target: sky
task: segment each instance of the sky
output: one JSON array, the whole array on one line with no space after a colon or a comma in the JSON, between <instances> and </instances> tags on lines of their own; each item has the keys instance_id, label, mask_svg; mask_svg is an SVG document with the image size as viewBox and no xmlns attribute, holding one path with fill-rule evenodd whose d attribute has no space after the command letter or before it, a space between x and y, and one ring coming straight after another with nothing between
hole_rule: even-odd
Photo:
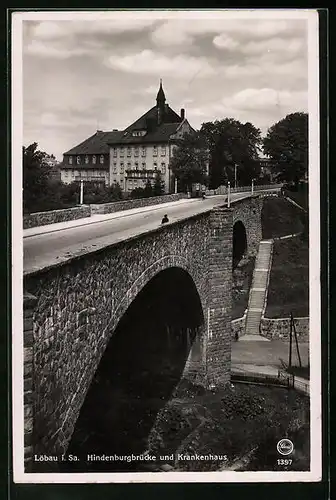
<instances>
[{"instance_id":1,"label":"sky","mask_svg":"<svg viewBox=\"0 0 336 500\"><path fill-rule=\"evenodd\" d=\"M289 113L308 110L308 70L307 19L295 18L295 11L259 11L250 15L243 11L218 12L111 11L94 13L36 13L22 23L23 145L37 142L40 149L61 159L63 153L99 130L124 129L154 105L161 77L168 104L177 112L185 107L187 120L197 130L203 122L231 118L256 125L265 136L268 128Z\"/></svg>"}]
</instances>

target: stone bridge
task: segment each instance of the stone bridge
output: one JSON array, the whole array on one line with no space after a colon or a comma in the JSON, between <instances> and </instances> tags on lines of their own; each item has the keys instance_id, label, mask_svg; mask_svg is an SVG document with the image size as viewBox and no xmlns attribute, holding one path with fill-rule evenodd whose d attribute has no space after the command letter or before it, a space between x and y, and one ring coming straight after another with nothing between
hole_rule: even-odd
<instances>
[{"instance_id":1,"label":"stone bridge","mask_svg":"<svg viewBox=\"0 0 336 500\"><path fill-rule=\"evenodd\" d=\"M123 317L127 314L131 306L155 279L162 279L162 293L169 288L171 292L168 302L174 306L174 289L181 304L186 296L191 307L184 305L184 319L181 328L190 340L181 376L204 386L212 387L227 383L230 378L231 350L231 315L232 269L235 252L256 254L261 235L261 221L262 197L255 196L234 203L230 208L218 208L162 227L114 245L24 277L24 368L25 462L28 471L33 454L61 454L67 450L74 428L91 383L106 349ZM245 242L236 250L235 240ZM148 295L146 300L149 304L154 295Z\"/></svg>"}]
</instances>

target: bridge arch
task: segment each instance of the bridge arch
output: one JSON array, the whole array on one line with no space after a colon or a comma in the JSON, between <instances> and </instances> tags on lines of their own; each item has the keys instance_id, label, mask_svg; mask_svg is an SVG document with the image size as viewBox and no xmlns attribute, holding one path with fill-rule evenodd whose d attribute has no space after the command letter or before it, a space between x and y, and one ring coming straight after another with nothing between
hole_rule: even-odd
<instances>
[{"instance_id":1,"label":"bridge arch","mask_svg":"<svg viewBox=\"0 0 336 500\"><path fill-rule=\"evenodd\" d=\"M99 389L99 384L110 384L110 395L115 390L121 390L126 381L135 380L133 389L127 388L128 402L124 401L127 408L117 413L124 415L122 423L114 413L112 419L117 419L115 426L128 424L135 410L128 408L132 392L136 386L141 393L142 387L138 387L143 371L147 371L147 380L154 381L160 379L160 393L157 400L163 406L180 380L186 366L193 345L202 333L204 318L201 294L197 287L186 259L180 256L172 255L159 259L146 268L133 282L120 302L115 305L111 304L113 315L104 335L104 344L99 354L92 363L86 377L86 386L71 413L71 420L64 426L69 428L66 433L69 437L65 447L69 453L77 454L81 452L78 442L79 437L92 417L90 408L96 408L104 388ZM157 411L149 417L143 417L145 413L138 409L141 414L143 433L149 432ZM144 329L155 327L157 338L146 336ZM124 444L119 441L110 444L122 454ZM89 441L87 452L92 451L94 444ZM135 325L140 331L131 331L131 325ZM143 394L139 397L144 405L145 400ZM138 448L133 451L139 453L144 450ZM104 428L104 421L98 427ZM121 437L124 431L119 429ZM69 467L79 465L71 463ZM143 324L148 325L140 328Z\"/></svg>"},{"instance_id":2,"label":"bridge arch","mask_svg":"<svg viewBox=\"0 0 336 500\"><path fill-rule=\"evenodd\" d=\"M232 253L233 269L235 269L240 261L247 252L247 234L245 226L241 220L236 220L233 226L233 249Z\"/></svg>"}]
</instances>

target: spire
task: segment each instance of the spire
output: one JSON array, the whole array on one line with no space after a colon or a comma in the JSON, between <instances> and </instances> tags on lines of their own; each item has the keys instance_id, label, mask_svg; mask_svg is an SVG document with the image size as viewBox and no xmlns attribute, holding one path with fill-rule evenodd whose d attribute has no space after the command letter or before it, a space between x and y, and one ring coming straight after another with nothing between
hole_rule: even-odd
<instances>
[{"instance_id":1,"label":"spire","mask_svg":"<svg viewBox=\"0 0 336 500\"><path fill-rule=\"evenodd\" d=\"M158 93L156 99L158 108L160 106L162 106L163 107L165 103L166 100L164 92L162 86L162 79L160 79L160 85Z\"/></svg>"}]
</instances>

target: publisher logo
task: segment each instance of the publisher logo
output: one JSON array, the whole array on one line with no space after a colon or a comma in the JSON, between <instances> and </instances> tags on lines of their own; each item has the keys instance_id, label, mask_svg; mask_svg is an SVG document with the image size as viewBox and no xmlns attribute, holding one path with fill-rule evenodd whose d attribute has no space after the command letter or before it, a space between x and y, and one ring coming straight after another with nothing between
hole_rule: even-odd
<instances>
[{"instance_id":1,"label":"publisher logo","mask_svg":"<svg viewBox=\"0 0 336 500\"><path fill-rule=\"evenodd\" d=\"M277 443L277 451L282 455L288 455L292 453L294 449L294 446L292 441L286 438L282 439Z\"/></svg>"}]
</instances>

